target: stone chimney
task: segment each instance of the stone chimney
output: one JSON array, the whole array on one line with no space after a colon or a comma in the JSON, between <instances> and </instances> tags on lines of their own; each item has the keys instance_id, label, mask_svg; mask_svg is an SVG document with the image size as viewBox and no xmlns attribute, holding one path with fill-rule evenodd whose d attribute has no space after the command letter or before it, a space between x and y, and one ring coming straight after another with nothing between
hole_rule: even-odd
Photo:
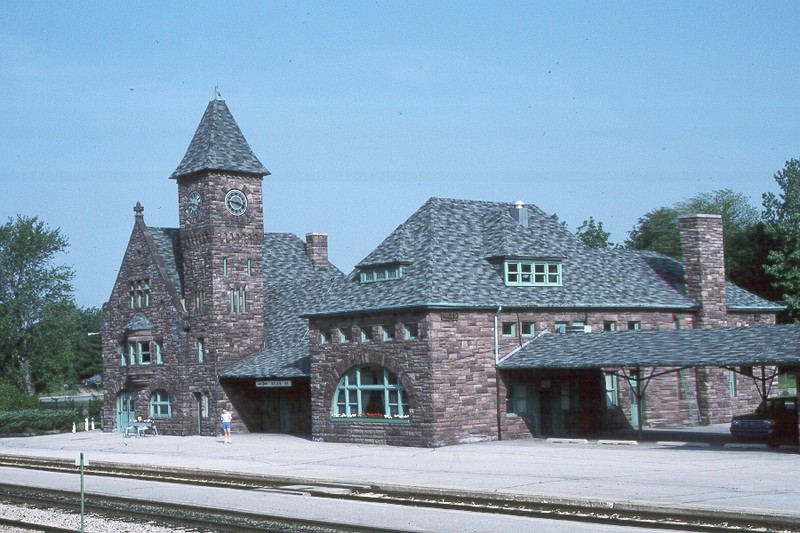
<instances>
[{"instance_id":1,"label":"stone chimney","mask_svg":"<svg viewBox=\"0 0 800 533\"><path fill-rule=\"evenodd\" d=\"M320 269L326 269L329 267L328 254L327 234L321 233L308 233L306 236L306 253L314 267Z\"/></svg>"},{"instance_id":2,"label":"stone chimney","mask_svg":"<svg viewBox=\"0 0 800 533\"><path fill-rule=\"evenodd\" d=\"M722 219L720 215L697 214L680 217L678 221L680 227L686 295L696 301L700 308L695 320L695 328L709 328L724 327L728 325L727 313L726 286Z\"/></svg>"}]
</instances>

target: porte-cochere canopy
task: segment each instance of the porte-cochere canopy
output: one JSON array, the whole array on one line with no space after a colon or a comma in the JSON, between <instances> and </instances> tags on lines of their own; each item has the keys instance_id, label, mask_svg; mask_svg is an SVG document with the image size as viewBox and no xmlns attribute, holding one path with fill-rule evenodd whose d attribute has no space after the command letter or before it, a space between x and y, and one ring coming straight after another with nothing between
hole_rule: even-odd
<instances>
[{"instance_id":1,"label":"porte-cochere canopy","mask_svg":"<svg viewBox=\"0 0 800 533\"><path fill-rule=\"evenodd\" d=\"M648 330L594 333L573 333L557 334L544 332L500 360L498 367L502 369L528 369L557 368L566 369L620 367L683 367L800 366L800 324L681 330Z\"/></svg>"}]
</instances>

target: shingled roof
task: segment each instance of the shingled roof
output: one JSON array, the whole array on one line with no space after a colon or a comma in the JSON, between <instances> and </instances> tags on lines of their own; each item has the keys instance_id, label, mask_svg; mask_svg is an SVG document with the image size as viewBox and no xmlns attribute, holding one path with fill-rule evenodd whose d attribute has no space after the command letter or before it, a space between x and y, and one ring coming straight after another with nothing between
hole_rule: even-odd
<instances>
[{"instance_id":1,"label":"shingled roof","mask_svg":"<svg viewBox=\"0 0 800 533\"><path fill-rule=\"evenodd\" d=\"M330 285L343 278L343 274L332 265L325 269L314 268L305 252L305 243L295 235L282 233L267 233L264 242L264 296L265 314L264 345L260 351L226 368L220 376L226 378L289 378L308 377L310 373L308 331L308 321L299 315L330 289Z\"/></svg>"},{"instance_id":2,"label":"shingled roof","mask_svg":"<svg viewBox=\"0 0 800 533\"><path fill-rule=\"evenodd\" d=\"M800 324L750 327L674 330L652 330L587 333L543 333L514 351L500 361L498 366L504 369L633 367L666 367L788 365L793 366L800 364Z\"/></svg>"},{"instance_id":3,"label":"shingled roof","mask_svg":"<svg viewBox=\"0 0 800 533\"><path fill-rule=\"evenodd\" d=\"M431 198L366 257L346 279L308 315L319 315L369 312L391 309L428 307L495 308L500 305L507 308L568 309L646 309L689 310L697 308L696 302L684 295L682 265L673 259L649 252L589 248L550 216L534 205L523 206L527 211L527 226L518 223L512 216L513 205L507 203ZM503 258L552 259L562 264L562 286L522 287L506 286L503 277ZM729 292L729 308L758 309L776 312L783 308L734 286ZM402 265L403 273L401 279L363 284L359 282L359 272L382 265Z\"/></svg>"},{"instance_id":4,"label":"shingled roof","mask_svg":"<svg viewBox=\"0 0 800 533\"><path fill-rule=\"evenodd\" d=\"M170 177L175 179L206 170L234 171L264 176L270 174L253 152L228 108L225 102L217 92L214 98L209 103L191 142L180 164Z\"/></svg>"}]
</instances>

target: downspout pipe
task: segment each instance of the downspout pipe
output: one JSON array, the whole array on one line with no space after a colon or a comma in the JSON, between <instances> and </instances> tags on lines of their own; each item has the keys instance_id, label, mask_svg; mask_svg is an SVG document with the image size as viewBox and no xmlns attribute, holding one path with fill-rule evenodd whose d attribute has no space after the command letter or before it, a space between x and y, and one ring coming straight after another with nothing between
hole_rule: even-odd
<instances>
[{"instance_id":1,"label":"downspout pipe","mask_svg":"<svg viewBox=\"0 0 800 533\"><path fill-rule=\"evenodd\" d=\"M502 311L502 306L499 306L494 316L494 344L495 366L496 390L497 431L498 441L502 440L502 426L501 403L499 369L497 366L499 362L499 347L498 320L499 316Z\"/></svg>"}]
</instances>

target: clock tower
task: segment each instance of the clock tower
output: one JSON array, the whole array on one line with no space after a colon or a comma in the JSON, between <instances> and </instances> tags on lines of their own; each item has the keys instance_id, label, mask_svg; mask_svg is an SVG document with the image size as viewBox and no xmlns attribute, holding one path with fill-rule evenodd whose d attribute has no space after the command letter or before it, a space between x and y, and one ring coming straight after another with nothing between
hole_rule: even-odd
<instances>
[{"instance_id":1,"label":"clock tower","mask_svg":"<svg viewBox=\"0 0 800 533\"><path fill-rule=\"evenodd\" d=\"M262 180L269 172L255 156L219 92L215 90L215 96L209 103L183 159L171 177L178 183L181 252L183 261L183 295L188 327L186 345L182 351L187 363L197 363L199 381L207 373L209 379L215 379L216 372L227 364L252 354L261 348L263 341L264 313L263 306L263 257L264 235Z\"/></svg>"}]
</instances>

